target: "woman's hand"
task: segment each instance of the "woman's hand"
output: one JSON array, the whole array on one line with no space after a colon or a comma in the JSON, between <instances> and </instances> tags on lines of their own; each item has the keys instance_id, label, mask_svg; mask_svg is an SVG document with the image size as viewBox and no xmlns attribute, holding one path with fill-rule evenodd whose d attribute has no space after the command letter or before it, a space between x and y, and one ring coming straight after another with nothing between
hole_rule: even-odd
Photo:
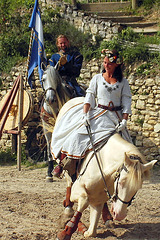
<instances>
[{"instance_id":1,"label":"woman's hand","mask_svg":"<svg viewBox=\"0 0 160 240\"><path fill-rule=\"evenodd\" d=\"M90 121L88 117L88 114L87 113L83 113L82 122L82 124L86 125L84 126L89 126L90 125Z\"/></svg>"},{"instance_id":2,"label":"woman's hand","mask_svg":"<svg viewBox=\"0 0 160 240\"><path fill-rule=\"evenodd\" d=\"M115 129L119 132L124 130L126 128L127 124L127 120L125 119L123 119L116 127Z\"/></svg>"}]
</instances>

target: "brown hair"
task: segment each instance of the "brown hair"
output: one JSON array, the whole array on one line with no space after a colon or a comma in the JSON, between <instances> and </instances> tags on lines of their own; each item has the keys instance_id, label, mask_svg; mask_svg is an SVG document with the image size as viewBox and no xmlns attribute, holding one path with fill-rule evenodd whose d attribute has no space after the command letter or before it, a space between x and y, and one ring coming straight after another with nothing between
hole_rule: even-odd
<instances>
[{"instance_id":1,"label":"brown hair","mask_svg":"<svg viewBox=\"0 0 160 240\"><path fill-rule=\"evenodd\" d=\"M56 38L56 46L58 43L58 39L63 38L65 38L69 43L69 40L67 36L62 34L60 35Z\"/></svg>"}]
</instances>

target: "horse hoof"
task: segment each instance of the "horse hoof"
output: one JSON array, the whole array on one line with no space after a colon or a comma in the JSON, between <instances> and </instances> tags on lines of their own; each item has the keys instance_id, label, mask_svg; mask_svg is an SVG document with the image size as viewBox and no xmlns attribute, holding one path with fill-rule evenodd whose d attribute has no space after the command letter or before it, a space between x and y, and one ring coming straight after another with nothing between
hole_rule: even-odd
<instances>
[{"instance_id":1,"label":"horse hoof","mask_svg":"<svg viewBox=\"0 0 160 240\"><path fill-rule=\"evenodd\" d=\"M89 231L88 233L88 229L85 233L84 231L84 236L85 238L92 237L96 237L97 236L96 232L90 233Z\"/></svg>"},{"instance_id":2,"label":"horse hoof","mask_svg":"<svg viewBox=\"0 0 160 240\"><path fill-rule=\"evenodd\" d=\"M71 218L74 214L74 211L72 207L68 206L69 207L66 207L63 214L66 215L66 216Z\"/></svg>"},{"instance_id":3,"label":"horse hoof","mask_svg":"<svg viewBox=\"0 0 160 240\"><path fill-rule=\"evenodd\" d=\"M80 221L78 224L78 232L82 233L83 235L84 233L85 232L87 231L87 227Z\"/></svg>"},{"instance_id":4,"label":"horse hoof","mask_svg":"<svg viewBox=\"0 0 160 240\"><path fill-rule=\"evenodd\" d=\"M111 227L111 226L113 222L113 220L107 220L105 223L106 228L107 227Z\"/></svg>"},{"instance_id":5,"label":"horse hoof","mask_svg":"<svg viewBox=\"0 0 160 240\"><path fill-rule=\"evenodd\" d=\"M46 182L53 182L53 177L47 176L46 178Z\"/></svg>"},{"instance_id":6,"label":"horse hoof","mask_svg":"<svg viewBox=\"0 0 160 240\"><path fill-rule=\"evenodd\" d=\"M71 236L67 235L64 229L63 231L57 234L57 240L70 240L71 238Z\"/></svg>"}]
</instances>

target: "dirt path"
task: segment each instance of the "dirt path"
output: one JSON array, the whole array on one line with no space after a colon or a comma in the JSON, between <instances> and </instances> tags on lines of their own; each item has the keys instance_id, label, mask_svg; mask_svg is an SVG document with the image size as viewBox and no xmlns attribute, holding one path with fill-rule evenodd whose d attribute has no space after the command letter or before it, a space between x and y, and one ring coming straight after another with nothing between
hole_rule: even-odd
<instances>
[{"instance_id":1,"label":"dirt path","mask_svg":"<svg viewBox=\"0 0 160 240\"><path fill-rule=\"evenodd\" d=\"M14 165L14 167L0 167L0 240L7 240L13 239L22 240L52 240L56 239L56 234L59 230L59 217L63 210L62 202L65 196L66 183L65 180L60 180L54 179L54 183L47 183L45 179L47 169L41 169L31 170L24 168L19 172ZM102 219L100 219L98 226L98 234L96 240L103 240L101 239L113 240L117 239L122 240L160 240L160 167L155 165L153 175L150 182L145 182L142 189L138 193L132 204L128 209L128 214L125 220L121 222L114 222L111 227L107 229L103 224ZM88 227L89 224L88 219L89 208L84 212L83 221ZM76 232L71 239L81 240L84 239L83 235Z\"/></svg>"}]
</instances>

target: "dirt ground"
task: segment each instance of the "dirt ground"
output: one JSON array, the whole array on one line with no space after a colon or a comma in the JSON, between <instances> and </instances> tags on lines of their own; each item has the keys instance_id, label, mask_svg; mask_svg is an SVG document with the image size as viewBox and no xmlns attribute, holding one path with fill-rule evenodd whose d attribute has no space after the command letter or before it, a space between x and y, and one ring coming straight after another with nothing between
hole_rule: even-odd
<instances>
[{"instance_id":1,"label":"dirt ground","mask_svg":"<svg viewBox=\"0 0 160 240\"><path fill-rule=\"evenodd\" d=\"M56 179L51 183L47 183L45 178L47 170L46 168L33 170L22 167L21 171L17 170L16 166L12 167L0 167L0 240L7 240L13 239L22 240L52 240L56 239L56 233L60 230L59 217L63 211L63 207L62 203L64 199L65 195L66 184L65 179L58 180ZM116 221L108 228L104 225L101 217L99 222L96 240L103 240L101 239L114 240L118 239L121 240L156 240L160 239L160 166L155 166L152 175L151 180L144 182L143 187L138 193L132 204L128 209L128 215L123 221L119 222ZM81 220L88 226L89 224L89 209L86 209ZM80 240L84 239L83 235L77 232L72 235L72 239ZM95 238L87 238L90 240ZM76 205L74 207L76 210Z\"/></svg>"}]
</instances>

